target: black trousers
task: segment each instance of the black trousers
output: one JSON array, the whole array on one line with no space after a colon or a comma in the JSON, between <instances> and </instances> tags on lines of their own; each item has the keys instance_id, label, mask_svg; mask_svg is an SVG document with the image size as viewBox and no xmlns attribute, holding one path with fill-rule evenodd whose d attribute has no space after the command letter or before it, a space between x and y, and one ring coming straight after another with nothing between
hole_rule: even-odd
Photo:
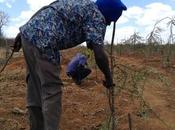
<instances>
[{"instance_id":1,"label":"black trousers","mask_svg":"<svg viewBox=\"0 0 175 130\"><path fill-rule=\"evenodd\" d=\"M43 57L36 47L32 46L30 42L29 44L23 37L22 39L22 45L27 67L27 76L26 80L27 84L27 105L29 113L30 129L31 130L58 130L59 128L59 124L61 113L61 108L62 88L63 84L59 76L60 70L59 71L59 66L49 62L49 61L44 58Z\"/></svg>"},{"instance_id":2,"label":"black trousers","mask_svg":"<svg viewBox=\"0 0 175 130\"><path fill-rule=\"evenodd\" d=\"M82 80L88 76L91 72L92 71L88 68L83 67L85 66L79 66L81 67L77 67L77 69L72 73L70 75L75 82L77 84L81 84L81 80Z\"/></svg>"}]
</instances>

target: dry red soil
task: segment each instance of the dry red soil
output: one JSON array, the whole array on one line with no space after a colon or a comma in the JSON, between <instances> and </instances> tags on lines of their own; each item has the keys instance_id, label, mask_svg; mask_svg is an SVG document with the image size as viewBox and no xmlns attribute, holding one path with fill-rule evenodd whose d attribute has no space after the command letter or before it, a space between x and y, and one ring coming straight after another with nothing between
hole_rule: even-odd
<instances>
[{"instance_id":1,"label":"dry red soil","mask_svg":"<svg viewBox=\"0 0 175 130\"><path fill-rule=\"evenodd\" d=\"M149 112L147 118L140 117L137 113L139 109L137 100L131 101L130 98L126 92L122 92L116 96L115 105L116 112L116 117L118 117L118 130L129 130L128 125L128 113L131 113L133 130L175 130L175 82L174 71L173 69L169 70L162 68L159 62L158 57L153 59L145 61L141 56L127 56L123 56L117 57L117 62L124 65L126 64L131 66L134 68L139 68L145 66L149 67L158 73L164 75L167 79L169 86L167 87L164 82L161 82L153 76L147 79L145 86L144 95L145 100L149 103L152 109L152 110L157 113ZM66 66L69 61L80 49L73 49L62 52L61 73L61 78L64 83L62 103L62 109L63 111L60 126L60 130L108 130L101 127L105 126L105 123L110 113L106 91L102 84L103 77L102 73L98 69L97 75L95 70L93 68L91 75L85 80L83 82L81 86L77 86L71 79L66 76L65 72ZM13 58L5 70L0 76L0 130L29 130L26 108L25 95L26 97L25 70L25 63L22 55Z\"/></svg>"}]
</instances>

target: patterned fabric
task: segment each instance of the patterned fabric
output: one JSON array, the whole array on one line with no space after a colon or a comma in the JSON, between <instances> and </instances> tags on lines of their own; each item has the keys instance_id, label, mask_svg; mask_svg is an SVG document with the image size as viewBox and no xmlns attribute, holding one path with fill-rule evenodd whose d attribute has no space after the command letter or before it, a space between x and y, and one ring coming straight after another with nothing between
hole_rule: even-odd
<instances>
[{"instance_id":1,"label":"patterned fabric","mask_svg":"<svg viewBox=\"0 0 175 130\"><path fill-rule=\"evenodd\" d=\"M106 29L106 25L105 20L95 3L89 0L57 0L49 5L42 8L24 25L20 27L20 31L24 38L30 42L39 49L43 56L54 63L58 64L60 60L59 57L59 50L70 48L80 44L86 41L88 45L89 44L103 44L104 37Z\"/></svg>"}]
</instances>

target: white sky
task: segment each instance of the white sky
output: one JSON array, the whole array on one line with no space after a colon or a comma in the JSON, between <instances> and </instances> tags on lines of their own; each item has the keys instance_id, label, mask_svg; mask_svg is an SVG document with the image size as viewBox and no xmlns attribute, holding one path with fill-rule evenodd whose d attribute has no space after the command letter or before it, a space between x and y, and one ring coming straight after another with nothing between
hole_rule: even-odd
<instances>
[{"instance_id":1,"label":"white sky","mask_svg":"<svg viewBox=\"0 0 175 130\"><path fill-rule=\"evenodd\" d=\"M127 38L135 32L139 32L141 36L145 37L151 30L152 29L155 22L160 19L168 16L171 17L175 16L175 4L173 5L171 4L175 2L175 0L167 0L167 2L160 0L157 3L155 0L151 0L145 4L143 1L133 0L134 1L128 0L123 0L127 6L128 3L128 11L124 12L122 16L117 23L116 36L115 42L119 41L122 39ZM4 27L4 32L7 37L15 37L15 36L18 32L18 28L26 22L37 10L43 6L48 4L55 0L23 0L23 3L21 3L21 0L0 0L0 9L4 10L11 13L10 20L8 26ZM105 40L110 41L112 33L112 26L109 26L107 30L105 38ZM18 7L18 5L21 10L20 11L16 11L16 15L10 12L10 10L14 13L16 8L13 8L13 6ZM164 27L165 31L168 27L164 25ZM138 4L134 5L134 2Z\"/></svg>"}]
</instances>

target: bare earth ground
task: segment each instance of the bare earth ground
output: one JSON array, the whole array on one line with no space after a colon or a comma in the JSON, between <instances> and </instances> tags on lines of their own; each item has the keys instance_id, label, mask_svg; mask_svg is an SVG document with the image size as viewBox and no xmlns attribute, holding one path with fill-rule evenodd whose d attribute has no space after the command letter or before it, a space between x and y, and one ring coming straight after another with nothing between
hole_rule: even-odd
<instances>
[{"instance_id":1,"label":"bare earth ground","mask_svg":"<svg viewBox=\"0 0 175 130\"><path fill-rule=\"evenodd\" d=\"M165 82L161 82L152 76L153 77L148 78L145 87L144 95L145 99L150 105L152 110L157 113L149 112L146 118L141 117L137 115L138 110L138 101L131 101L127 93L123 92L116 97L116 101L115 105L117 113L118 121L118 130L128 130L128 119L127 114L131 112L132 120L133 130L175 130L175 83L174 70L167 70L161 67L160 63L158 62L156 58L149 61L145 61L142 57L136 56L125 56L127 55L118 57L117 58L118 63L130 65L134 68L138 68L144 66L146 66L155 71L167 77L168 86L165 85ZM72 49L72 50L62 52L62 66L61 77L64 83L62 105L63 112L60 126L61 130L106 130L104 127L110 112L109 110L108 101L107 97L106 90L102 85L103 74L98 70L97 76L94 69L92 73L79 87L73 83L74 82L65 75L65 71L66 65L78 50L79 49ZM5 71L0 76L0 130L28 130L28 125L27 114L25 106L26 85L25 84L25 65L23 57L20 55L13 58L10 63L7 67Z\"/></svg>"}]
</instances>

